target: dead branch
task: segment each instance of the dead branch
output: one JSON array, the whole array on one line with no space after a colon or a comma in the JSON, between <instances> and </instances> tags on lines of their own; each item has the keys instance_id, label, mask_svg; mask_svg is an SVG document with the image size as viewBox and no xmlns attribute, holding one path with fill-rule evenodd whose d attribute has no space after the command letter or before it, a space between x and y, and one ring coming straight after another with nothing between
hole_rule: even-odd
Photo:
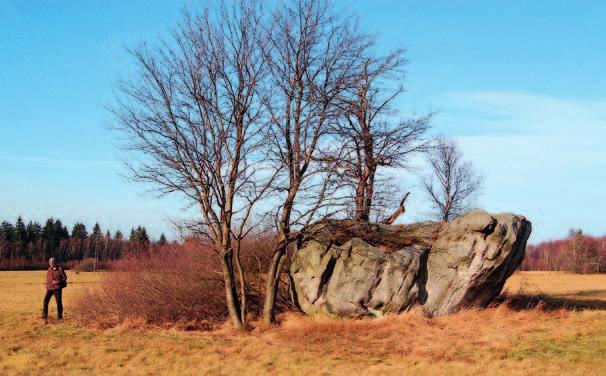
<instances>
[{"instance_id":1,"label":"dead branch","mask_svg":"<svg viewBox=\"0 0 606 376\"><path fill-rule=\"evenodd\" d=\"M405 203L411 192L407 192L404 196L400 203L399 207L388 217L384 219L381 223L390 225L401 215L405 213Z\"/></svg>"}]
</instances>

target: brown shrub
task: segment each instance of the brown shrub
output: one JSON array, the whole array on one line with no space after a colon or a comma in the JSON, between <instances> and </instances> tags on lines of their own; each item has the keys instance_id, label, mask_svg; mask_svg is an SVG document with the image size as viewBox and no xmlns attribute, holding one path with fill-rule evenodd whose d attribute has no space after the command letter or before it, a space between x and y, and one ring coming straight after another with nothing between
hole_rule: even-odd
<instances>
[{"instance_id":1,"label":"brown shrub","mask_svg":"<svg viewBox=\"0 0 606 376\"><path fill-rule=\"evenodd\" d=\"M253 317L260 317L263 303L262 300L265 287L265 279L268 267L272 258L274 250L277 244L277 237L273 234L268 234L256 234L243 240L241 246L241 262L246 275L247 282L251 290L256 293L252 295L251 305L249 309ZM289 290L290 288L288 274L290 257L288 258L284 265L276 301L276 312L282 312L294 309L294 305L291 300Z\"/></svg>"},{"instance_id":2,"label":"brown shrub","mask_svg":"<svg viewBox=\"0 0 606 376\"><path fill-rule=\"evenodd\" d=\"M131 322L135 322L165 326L175 326L187 329L206 329L214 327L227 317L224 285L219 257L210 247L202 245L194 240L189 240L182 244L169 244L151 252L132 254L109 264L110 273L104 273L100 285L96 288L87 290L77 298L76 307L80 321L88 325L106 328ZM262 309L262 293L264 286L265 269L271 256L273 236L256 236L242 243L241 259L247 282L247 308L251 319L258 317ZM283 311L289 308L287 278L283 278L285 282L281 286L278 310Z\"/></svg>"},{"instance_id":3,"label":"brown shrub","mask_svg":"<svg viewBox=\"0 0 606 376\"><path fill-rule=\"evenodd\" d=\"M86 258L81 261L73 265L71 269L78 272L91 272L97 270L101 270L106 268L106 262L99 261L92 258Z\"/></svg>"},{"instance_id":4,"label":"brown shrub","mask_svg":"<svg viewBox=\"0 0 606 376\"><path fill-rule=\"evenodd\" d=\"M104 274L99 287L87 291L78 298L76 305L81 321L107 328L128 321L142 320L148 324L162 325L180 323L190 323L197 327L206 326L209 321L213 321L224 316L226 312L223 284L216 254L209 254L209 250L200 247L182 246L176 247L171 246L163 248L154 254L140 254L128 256L111 264L111 273Z\"/></svg>"}]
</instances>

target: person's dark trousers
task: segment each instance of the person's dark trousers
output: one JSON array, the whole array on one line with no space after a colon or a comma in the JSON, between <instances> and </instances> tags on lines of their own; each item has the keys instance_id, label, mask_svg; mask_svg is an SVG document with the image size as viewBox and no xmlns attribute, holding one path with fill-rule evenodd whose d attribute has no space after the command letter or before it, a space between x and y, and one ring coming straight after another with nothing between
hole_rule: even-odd
<instances>
[{"instance_id":1,"label":"person's dark trousers","mask_svg":"<svg viewBox=\"0 0 606 376\"><path fill-rule=\"evenodd\" d=\"M54 296L57 305L58 319L62 319L63 314L62 295L62 289L58 289L54 290L47 290L46 294L44 298L43 307L43 312L42 317L46 319L48 316L48 307L51 297Z\"/></svg>"}]
</instances>

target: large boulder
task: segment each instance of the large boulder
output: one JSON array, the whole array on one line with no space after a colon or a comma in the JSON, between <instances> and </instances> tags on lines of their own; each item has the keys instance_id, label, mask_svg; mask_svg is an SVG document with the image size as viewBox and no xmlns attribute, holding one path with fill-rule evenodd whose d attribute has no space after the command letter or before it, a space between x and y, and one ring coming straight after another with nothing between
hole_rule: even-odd
<instances>
[{"instance_id":1,"label":"large boulder","mask_svg":"<svg viewBox=\"0 0 606 376\"><path fill-rule=\"evenodd\" d=\"M491 215L481 210L475 210L457 218L442 229L427 256L427 280L420 283L425 286L421 289L420 300L426 314L432 316L449 314L466 307L484 307L491 303L500 293L507 279L517 268L524 258L526 243L531 231L531 224L524 217L511 214Z\"/></svg>"},{"instance_id":2,"label":"large boulder","mask_svg":"<svg viewBox=\"0 0 606 376\"><path fill-rule=\"evenodd\" d=\"M426 222L409 225L385 225L333 220L320 222L305 230L290 267L291 291L295 302L306 314L339 317L378 316L404 311L419 302L428 316L444 315L469 306L486 306L499 294L506 280L520 264L524 256L526 242L531 230L530 223L523 217L510 214L491 215L477 209L460 217L448 224Z\"/></svg>"}]
</instances>

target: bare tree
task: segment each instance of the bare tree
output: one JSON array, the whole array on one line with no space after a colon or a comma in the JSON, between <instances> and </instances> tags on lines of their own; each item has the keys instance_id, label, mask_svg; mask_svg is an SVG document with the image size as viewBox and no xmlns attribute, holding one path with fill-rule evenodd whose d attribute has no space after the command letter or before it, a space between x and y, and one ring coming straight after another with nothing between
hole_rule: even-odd
<instances>
[{"instance_id":1,"label":"bare tree","mask_svg":"<svg viewBox=\"0 0 606 376\"><path fill-rule=\"evenodd\" d=\"M436 147L429 153L428 160L432 174L422 178L422 187L429 198L436 217L443 221L448 222L469 208L475 194L479 191L483 178L476 173L471 162L464 161L462 154L454 140L445 138L438 138Z\"/></svg>"},{"instance_id":2,"label":"bare tree","mask_svg":"<svg viewBox=\"0 0 606 376\"><path fill-rule=\"evenodd\" d=\"M278 202L275 214L278 240L266 278L266 292L263 314L265 323L275 322L274 311L277 292L289 245L295 238L292 227L303 226L334 203L332 193L333 176L318 159L319 152L327 142L330 127L335 122L339 112L336 101L350 80L353 57L360 51L359 42L349 24L341 17L336 17L326 0L294 0L278 8L274 16L275 21L266 55L271 78L270 83L271 95L266 104L270 119L267 128L268 159L281 171L281 178L276 186Z\"/></svg>"},{"instance_id":3,"label":"bare tree","mask_svg":"<svg viewBox=\"0 0 606 376\"><path fill-rule=\"evenodd\" d=\"M429 126L430 115L420 117L402 118L394 107L394 102L405 91L402 83L406 61L403 50L396 50L384 57L374 56L371 50L374 46L372 39L356 63L356 70L353 83L339 98L339 103L343 113L342 119L332 129L339 139L338 147L333 152L329 159L335 162L343 174L344 182L348 184L355 207L353 216L355 220L368 222L371 215L371 211L383 201L387 204L394 200L372 201L379 195L383 198L389 196L387 192L393 194L393 189L382 193L378 188L389 185L380 185L378 167L405 167L405 162L411 154L426 150L428 143L424 136ZM397 210L400 214L405 211L401 205Z\"/></svg>"},{"instance_id":4,"label":"bare tree","mask_svg":"<svg viewBox=\"0 0 606 376\"><path fill-rule=\"evenodd\" d=\"M238 242L243 236L252 207L265 192L259 185L259 128L262 116L260 85L266 71L262 52L265 41L262 18L258 4L244 0L205 10L199 15L188 14L172 34L172 39L153 47L145 45L133 52L138 68L136 80L120 83L117 104L111 108L117 119L115 127L126 135L127 149L142 157L137 161L127 163L135 180L152 184L160 195L179 193L185 196L193 206L198 208L204 235L208 238L221 261L228 310L234 327L242 329L245 307L239 301L234 264L240 276L243 275L232 245L234 234ZM240 277L241 291L245 292L245 281Z\"/></svg>"}]
</instances>

